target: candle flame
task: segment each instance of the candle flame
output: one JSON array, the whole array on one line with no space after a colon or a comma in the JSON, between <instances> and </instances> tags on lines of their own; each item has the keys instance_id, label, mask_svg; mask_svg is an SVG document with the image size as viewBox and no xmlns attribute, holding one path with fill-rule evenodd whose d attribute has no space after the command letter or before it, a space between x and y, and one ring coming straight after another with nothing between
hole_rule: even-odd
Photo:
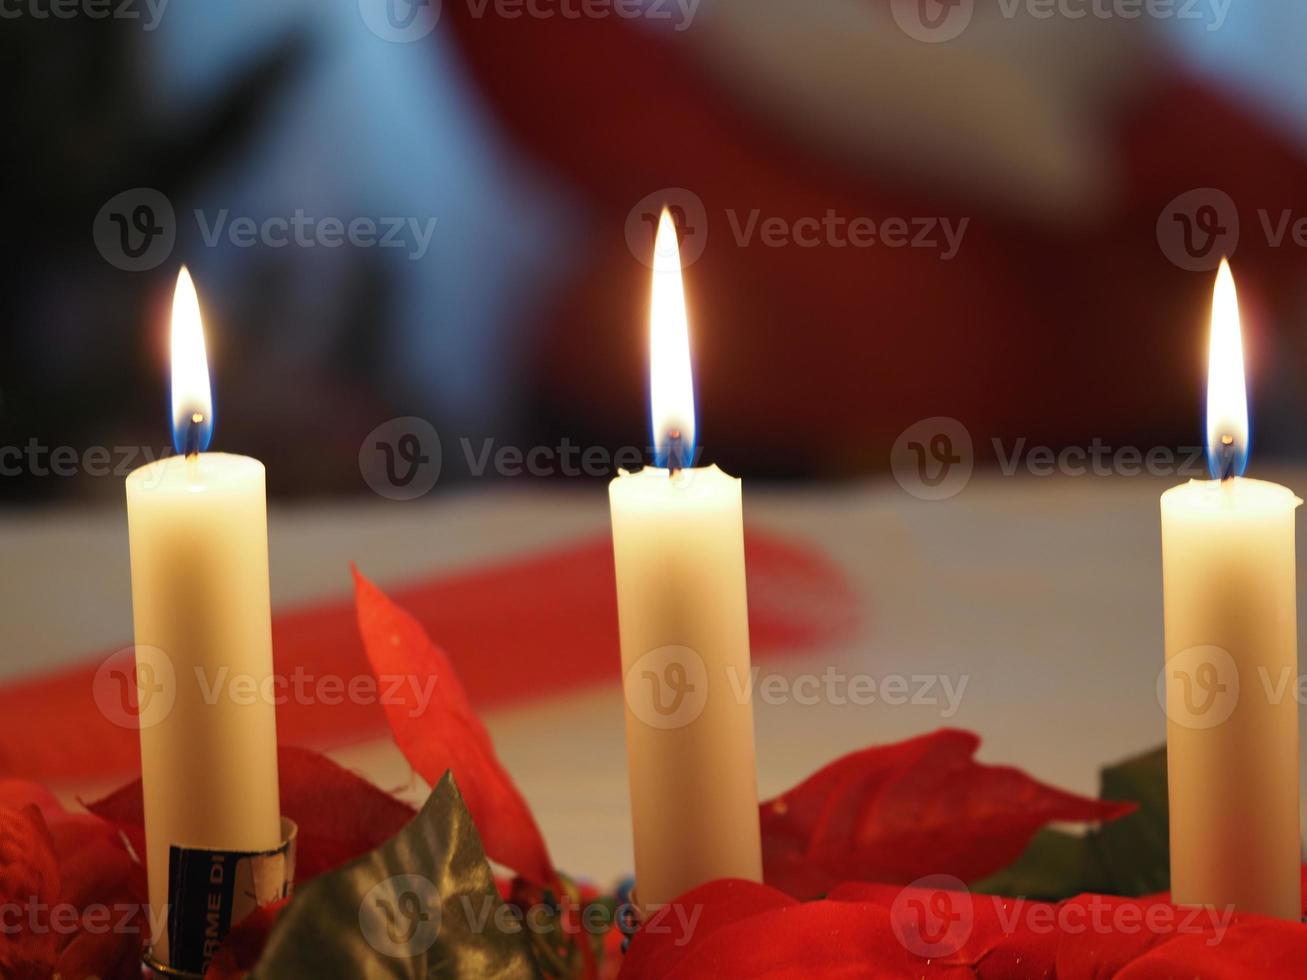
<instances>
[{"instance_id":1,"label":"candle flame","mask_svg":"<svg viewBox=\"0 0 1307 980\"><path fill-rule=\"evenodd\" d=\"M1245 374L1238 300L1234 279L1227 260L1222 258L1215 282L1210 327L1207 398L1207 458L1209 471L1216 480L1242 475L1246 466L1250 442Z\"/></svg>"},{"instance_id":2,"label":"candle flame","mask_svg":"<svg viewBox=\"0 0 1307 980\"><path fill-rule=\"evenodd\" d=\"M688 326L679 244L675 225L669 211L664 207L659 222L654 249L650 327L650 349L651 417L656 463L674 470L688 466L693 457L695 444L695 409Z\"/></svg>"},{"instance_id":3,"label":"candle flame","mask_svg":"<svg viewBox=\"0 0 1307 980\"><path fill-rule=\"evenodd\" d=\"M197 293L188 270L184 265L179 272L173 299L170 336L171 358L171 395L173 442L177 453L189 455L203 451L208 446L213 430L213 412L210 381L202 322Z\"/></svg>"}]
</instances>

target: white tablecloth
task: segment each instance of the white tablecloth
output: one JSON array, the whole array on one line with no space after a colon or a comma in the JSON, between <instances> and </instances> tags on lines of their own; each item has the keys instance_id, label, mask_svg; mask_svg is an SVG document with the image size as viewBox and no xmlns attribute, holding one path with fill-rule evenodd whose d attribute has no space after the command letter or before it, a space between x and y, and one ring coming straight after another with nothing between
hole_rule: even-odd
<instances>
[{"instance_id":1,"label":"white tablecloth","mask_svg":"<svg viewBox=\"0 0 1307 980\"><path fill-rule=\"evenodd\" d=\"M963 692L954 715L942 696L937 704L863 705L758 698L756 716L761 792L772 796L844 752L949 725L975 730L983 736L982 760L1017 764L1041 779L1093 795L1100 765L1161 743L1165 721L1154 692L1163 655L1157 495L1171 482L1147 477L1010 477L978 473L962 493L944 503L917 501L891 481L810 489L746 488L746 521L820 546L844 569L866 611L859 636L843 649L765 664L765 673L821 676L830 667L845 675L942 675ZM274 603L280 605L350 593L350 559L384 587L423 573L497 560L606 530L608 504L602 487L488 487L408 504L378 500L278 507L270 514ZM0 537L5 543L0 681L111 648L131 637L125 516L120 510L53 509L0 513ZM606 882L631 868L620 690L614 687L493 713L486 719L504 762L523 788L561 868ZM422 790L393 746L379 742L334 753L387 788L406 786L416 798ZM1307 473L1257 473L1303 489ZM66 796L98 787L60 787Z\"/></svg>"}]
</instances>

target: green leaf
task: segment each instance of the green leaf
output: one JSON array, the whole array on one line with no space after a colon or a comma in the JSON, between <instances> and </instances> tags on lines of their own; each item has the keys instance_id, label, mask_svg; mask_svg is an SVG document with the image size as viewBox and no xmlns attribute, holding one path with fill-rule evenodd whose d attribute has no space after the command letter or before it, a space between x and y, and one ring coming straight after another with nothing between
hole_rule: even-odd
<instances>
[{"instance_id":1,"label":"green leaf","mask_svg":"<svg viewBox=\"0 0 1307 980\"><path fill-rule=\"evenodd\" d=\"M1137 811L1079 835L1047 829L1038 832L1020 858L1010 866L972 884L974 892L1056 901L1087 892L1134 897L1169 890L1168 800L1165 746L1105 768L1100 775L1100 799L1137 802Z\"/></svg>"},{"instance_id":2,"label":"green leaf","mask_svg":"<svg viewBox=\"0 0 1307 980\"><path fill-rule=\"evenodd\" d=\"M501 902L477 832L451 775L448 771L432 792L421 812L401 831L377 849L316 878L297 891L272 930L251 980L332 980L336 978L395 978L401 980L453 977L536 978L541 976L521 921Z\"/></svg>"},{"instance_id":3,"label":"green leaf","mask_svg":"<svg viewBox=\"0 0 1307 980\"><path fill-rule=\"evenodd\" d=\"M1115 895L1139 896L1168 890L1170 886L1169 841L1169 820L1166 751L1164 746L1102 770L1101 795L1105 798L1134 801L1140 805L1138 811L1100 827L1095 834L1102 867Z\"/></svg>"},{"instance_id":4,"label":"green leaf","mask_svg":"<svg viewBox=\"0 0 1307 980\"><path fill-rule=\"evenodd\" d=\"M1090 866L1094 858L1093 849L1088 837L1043 828L1037 833L1020 858L1010 866L974 883L971 890L979 893L1022 897L1034 900L1055 901L1086 890Z\"/></svg>"}]
</instances>

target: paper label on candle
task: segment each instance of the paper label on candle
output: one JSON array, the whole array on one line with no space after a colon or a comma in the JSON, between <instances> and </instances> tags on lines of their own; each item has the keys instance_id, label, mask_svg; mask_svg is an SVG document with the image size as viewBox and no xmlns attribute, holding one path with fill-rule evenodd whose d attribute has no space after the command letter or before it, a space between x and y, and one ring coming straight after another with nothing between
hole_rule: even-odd
<instances>
[{"instance_id":1,"label":"paper label on candle","mask_svg":"<svg viewBox=\"0 0 1307 980\"><path fill-rule=\"evenodd\" d=\"M169 853L169 872L168 937L170 966L173 970L202 976L232 925L240 921L257 907L280 900L290 893L294 875L295 825L283 819L284 842L277 848L263 853L171 846Z\"/></svg>"}]
</instances>

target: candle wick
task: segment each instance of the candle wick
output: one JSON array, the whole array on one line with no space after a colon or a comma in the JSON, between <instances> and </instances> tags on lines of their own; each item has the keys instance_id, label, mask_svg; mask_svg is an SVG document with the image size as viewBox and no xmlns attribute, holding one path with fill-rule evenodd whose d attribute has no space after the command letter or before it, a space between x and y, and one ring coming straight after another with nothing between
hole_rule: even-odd
<instances>
[{"instance_id":1,"label":"candle wick","mask_svg":"<svg viewBox=\"0 0 1307 980\"><path fill-rule=\"evenodd\" d=\"M1234 476L1235 462L1234 437L1227 433L1220 437L1220 456L1219 477L1222 483L1231 480Z\"/></svg>"},{"instance_id":2,"label":"candle wick","mask_svg":"<svg viewBox=\"0 0 1307 980\"><path fill-rule=\"evenodd\" d=\"M200 450L200 435L202 426L205 420L203 412L196 411L191 414L185 433L184 442L184 454L189 460L198 457Z\"/></svg>"},{"instance_id":3,"label":"candle wick","mask_svg":"<svg viewBox=\"0 0 1307 980\"><path fill-rule=\"evenodd\" d=\"M684 466L683 453L683 438L680 429L674 429L669 432L668 466L669 476L675 477Z\"/></svg>"}]
</instances>

